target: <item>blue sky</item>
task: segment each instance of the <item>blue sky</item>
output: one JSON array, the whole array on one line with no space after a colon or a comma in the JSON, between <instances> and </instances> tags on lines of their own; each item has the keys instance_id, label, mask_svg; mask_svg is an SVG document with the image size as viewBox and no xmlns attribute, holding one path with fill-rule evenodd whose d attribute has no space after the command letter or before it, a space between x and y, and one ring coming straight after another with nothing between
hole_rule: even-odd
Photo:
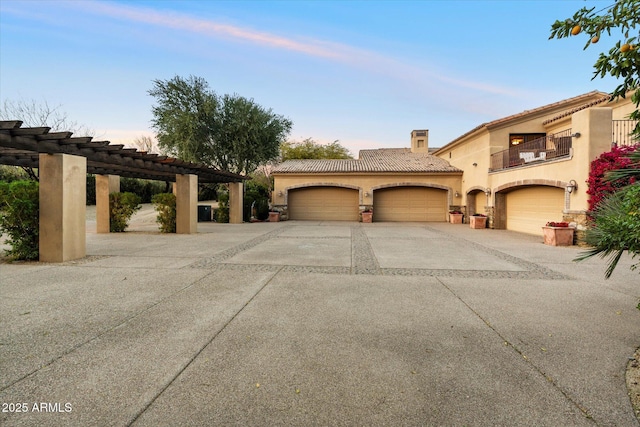
<instances>
[{"instance_id":1,"label":"blue sky","mask_svg":"<svg viewBox=\"0 0 640 427\"><path fill-rule=\"evenodd\" d=\"M94 129L98 138L124 144L141 135L154 135L150 126L153 98L147 95L153 80L192 75L205 78L218 94L238 93L294 121L291 141L311 137L323 143L338 140L355 154L360 148L407 147L412 129L429 129L429 146L441 146L482 123L595 90L611 92L617 83L612 78L591 80L598 52L609 49L611 41L606 39L584 51L585 37L548 41L550 26L555 20L571 17L580 7L607 7L612 1L515 0L511 1L118 1L107 2L30 0L24 1L1 0L0 5L0 100L34 100L60 106L70 119Z\"/></svg>"}]
</instances>

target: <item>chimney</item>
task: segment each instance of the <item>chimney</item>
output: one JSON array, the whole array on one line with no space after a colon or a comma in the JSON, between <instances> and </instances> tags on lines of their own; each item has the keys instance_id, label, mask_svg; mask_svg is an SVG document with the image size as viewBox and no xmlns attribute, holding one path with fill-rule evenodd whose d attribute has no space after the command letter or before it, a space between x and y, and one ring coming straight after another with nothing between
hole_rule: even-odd
<instances>
[{"instance_id":1,"label":"chimney","mask_svg":"<svg viewBox=\"0 0 640 427\"><path fill-rule=\"evenodd\" d=\"M428 153L428 130L413 130L411 133L411 153Z\"/></svg>"}]
</instances>

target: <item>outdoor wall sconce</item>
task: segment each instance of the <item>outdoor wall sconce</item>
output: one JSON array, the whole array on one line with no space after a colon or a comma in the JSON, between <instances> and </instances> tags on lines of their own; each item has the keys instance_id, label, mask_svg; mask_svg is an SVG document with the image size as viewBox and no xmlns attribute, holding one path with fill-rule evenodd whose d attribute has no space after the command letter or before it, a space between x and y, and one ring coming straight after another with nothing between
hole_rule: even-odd
<instances>
[{"instance_id":1,"label":"outdoor wall sconce","mask_svg":"<svg viewBox=\"0 0 640 427\"><path fill-rule=\"evenodd\" d=\"M461 197L459 192L457 190L455 193L455 197L457 198Z\"/></svg>"},{"instance_id":2,"label":"outdoor wall sconce","mask_svg":"<svg viewBox=\"0 0 640 427\"><path fill-rule=\"evenodd\" d=\"M281 191L279 191L278 194L278 196L283 196L283 192Z\"/></svg>"},{"instance_id":3,"label":"outdoor wall sconce","mask_svg":"<svg viewBox=\"0 0 640 427\"><path fill-rule=\"evenodd\" d=\"M364 196L367 197L371 196L370 195L370 193L369 192L365 192Z\"/></svg>"},{"instance_id":4,"label":"outdoor wall sconce","mask_svg":"<svg viewBox=\"0 0 640 427\"><path fill-rule=\"evenodd\" d=\"M569 183L566 188L567 192L570 194L575 190L577 189L577 182L574 180L570 180Z\"/></svg>"},{"instance_id":5,"label":"outdoor wall sconce","mask_svg":"<svg viewBox=\"0 0 640 427\"><path fill-rule=\"evenodd\" d=\"M491 194L491 190L492 189L488 188L484 190L484 192L486 196L490 196Z\"/></svg>"},{"instance_id":6,"label":"outdoor wall sconce","mask_svg":"<svg viewBox=\"0 0 640 427\"><path fill-rule=\"evenodd\" d=\"M572 137L578 138L582 135L578 132L577 132L573 134L570 136Z\"/></svg>"},{"instance_id":7,"label":"outdoor wall sconce","mask_svg":"<svg viewBox=\"0 0 640 427\"><path fill-rule=\"evenodd\" d=\"M472 165L475 167L477 167L477 163L475 161Z\"/></svg>"}]
</instances>

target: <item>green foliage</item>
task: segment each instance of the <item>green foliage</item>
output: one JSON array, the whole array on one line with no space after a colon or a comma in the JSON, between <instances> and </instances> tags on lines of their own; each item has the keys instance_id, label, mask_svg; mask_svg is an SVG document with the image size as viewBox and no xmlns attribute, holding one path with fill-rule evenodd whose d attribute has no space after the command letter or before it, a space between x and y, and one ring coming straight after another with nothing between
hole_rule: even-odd
<instances>
[{"instance_id":1,"label":"green foliage","mask_svg":"<svg viewBox=\"0 0 640 427\"><path fill-rule=\"evenodd\" d=\"M172 193L161 193L153 195L152 201L155 209L158 213L157 220L160 225L160 231L164 233L176 233L176 196Z\"/></svg>"},{"instance_id":2,"label":"green foliage","mask_svg":"<svg viewBox=\"0 0 640 427\"><path fill-rule=\"evenodd\" d=\"M29 179L27 172L23 169L16 166L0 165L0 181L11 182L21 180L25 180Z\"/></svg>"},{"instance_id":3,"label":"green foliage","mask_svg":"<svg viewBox=\"0 0 640 427\"><path fill-rule=\"evenodd\" d=\"M243 220L246 222L250 221L251 217L254 217L259 220L264 220L268 218L269 214L269 187L260 182L248 181L246 184L246 189L243 202Z\"/></svg>"},{"instance_id":4,"label":"green foliage","mask_svg":"<svg viewBox=\"0 0 640 427\"><path fill-rule=\"evenodd\" d=\"M86 179L86 204L87 206L96 204L96 180L95 175L91 174L87 174Z\"/></svg>"},{"instance_id":5,"label":"green foliage","mask_svg":"<svg viewBox=\"0 0 640 427\"><path fill-rule=\"evenodd\" d=\"M219 223L229 223L229 193L227 188L221 185L218 192L218 208L216 211L216 221Z\"/></svg>"},{"instance_id":6,"label":"green foliage","mask_svg":"<svg viewBox=\"0 0 640 427\"><path fill-rule=\"evenodd\" d=\"M15 259L28 260L38 259L39 255L39 184L35 181L16 181L9 183L0 181L0 233L9 235L7 242L12 248L5 251L8 256Z\"/></svg>"},{"instance_id":7,"label":"green foliage","mask_svg":"<svg viewBox=\"0 0 640 427\"><path fill-rule=\"evenodd\" d=\"M209 183L199 184L198 197L198 201L217 200L218 184Z\"/></svg>"},{"instance_id":8,"label":"green foliage","mask_svg":"<svg viewBox=\"0 0 640 427\"><path fill-rule=\"evenodd\" d=\"M161 181L130 178L121 178L120 183L120 192L130 192L140 196L140 203L151 203L153 195L165 192L165 183Z\"/></svg>"},{"instance_id":9,"label":"green foliage","mask_svg":"<svg viewBox=\"0 0 640 427\"><path fill-rule=\"evenodd\" d=\"M301 142L289 141L282 143L280 147L281 157L282 161L297 159L353 159L348 149L342 146L337 140L329 144L321 144L316 142L311 138L307 138Z\"/></svg>"},{"instance_id":10,"label":"green foliage","mask_svg":"<svg viewBox=\"0 0 640 427\"><path fill-rule=\"evenodd\" d=\"M166 191L166 183L161 181L132 178L121 178L120 183L120 188L121 192L130 192L140 196L140 203L152 203L152 197L156 194L162 193ZM88 173L86 181L86 205L96 205L96 176Z\"/></svg>"},{"instance_id":11,"label":"green foliage","mask_svg":"<svg viewBox=\"0 0 640 427\"><path fill-rule=\"evenodd\" d=\"M257 104L252 100L234 94L220 96L210 89L208 83L202 78L191 76L186 79L176 75L172 80L153 80L154 87L148 93L156 99L156 105L152 107L153 118L152 124L157 133L159 147L165 152L186 161L199 162L236 173L246 174L253 171L259 165L274 159L278 156L280 144L290 132L292 125L291 121Z\"/></svg>"},{"instance_id":12,"label":"green foliage","mask_svg":"<svg viewBox=\"0 0 640 427\"><path fill-rule=\"evenodd\" d=\"M134 213L141 208L139 196L133 193L127 192L122 193L111 193L109 196L110 218L110 232L123 232L127 228L129 220Z\"/></svg>"},{"instance_id":13,"label":"green foliage","mask_svg":"<svg viewBox=\"0 0 640 427\"><path fill-rule=\"evenodd\" d=\"M624 251L629 251L633 258L640 254L640 184L632 184L610 195L600 203L594 213L592 227L587 230L585 240L592 248L579 256L575 261L580 261L597 255L603 258L609 258L609 263L604 277L609 278L616 267ZM636 263L631 269L637 268L640 263Z\"/></svg>"},{"instance_id":14,"label":"green foliage","mask_svg":"<svg viewBox=\"0 0 640 427\"><path fill-rule=\"evenodd\" d=\"M631 98L637 109L630 114L630 119L636 120L640 119L640 112L637 108L640 104L640 52L637 45L640 40L640 34L637 29L640 25L640 3L636 0L616 0L614 4L597 11L593 8L583 8L578 11L570 18L552 23L550 39L558 39L570 37L573 29L579 27L579 33L588 37L584 50L599 41L601 35L606 34L615 40L607 53L600 53L599 57L594 66L594 78L609 75L622 81L612 93L612 98L625 97L629 91L634 91ZM640 122L633 131L635 135L640 135Z\"/></svg>"}]
</instances>

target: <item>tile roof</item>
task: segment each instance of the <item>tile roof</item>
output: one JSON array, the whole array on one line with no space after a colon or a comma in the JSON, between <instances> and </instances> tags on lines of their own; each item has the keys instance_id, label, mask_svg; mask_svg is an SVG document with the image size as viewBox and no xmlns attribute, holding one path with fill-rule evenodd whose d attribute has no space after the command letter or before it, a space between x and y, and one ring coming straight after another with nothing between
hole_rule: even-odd
<instances>
[{"instance_id":1,"label":"tile roof","mask_svg":"<svg viewBox=\"0 0 640 427\"><path fill-rule=\"evenodd\" d=\"M383 172L406 173L461 173L461 170L452 166L445 160L426 153L413 153L407 148L392 148L390 149L373 149L361 150L359 159L289 160L275 167L272 173L276 174L295 173L378 173Z\"/></svg>"},{"instance_id":2,"label":"tile roof","mask_svg":"<svg viewBox=\"0 0 640 427\"><path fill-rule=\"evenodd\" d=\"M551 110L574 104L578 102L584 101L585 103L575 108L573 112L596 105L610 99L608 94L598 91L593 91L581 95L543 106L528 110L509 116L479 125L438 149L436 152L446 149L468 136L483 128L487 129L491 127L499 126L530 115ZM563 117L567 113L566 111L544 122L545 124Z\"/></svg>"}]
</instances>

